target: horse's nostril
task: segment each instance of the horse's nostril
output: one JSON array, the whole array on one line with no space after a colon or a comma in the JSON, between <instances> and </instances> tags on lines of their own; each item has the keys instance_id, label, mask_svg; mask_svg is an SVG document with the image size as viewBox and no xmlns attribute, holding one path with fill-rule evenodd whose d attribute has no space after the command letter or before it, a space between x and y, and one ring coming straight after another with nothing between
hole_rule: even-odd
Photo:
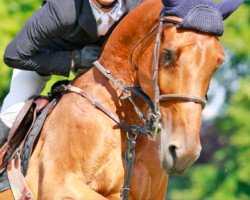
<instances>
[{"instance_id":1,"label":"horse's nostril","mask_svg":"<svg viewBox=\"0 0 250 200\"><path fill-rule=\"evenodd\" d=\"M169 147L169 151L172 153L176 151L175 150L178 148L174 145L170 145Z\"/></svg>"},{"instance_id":2,"label":"horse's nostril","mask_svg":"<svg viewBox=\"0 0 250 200\"><path fill-rule=\"evenodd\" d=\"M173 159L174 162L176 159L176 151L177 147L174 145L170 145L169 147L169 151Z\"/></svg>"}]
</instances>

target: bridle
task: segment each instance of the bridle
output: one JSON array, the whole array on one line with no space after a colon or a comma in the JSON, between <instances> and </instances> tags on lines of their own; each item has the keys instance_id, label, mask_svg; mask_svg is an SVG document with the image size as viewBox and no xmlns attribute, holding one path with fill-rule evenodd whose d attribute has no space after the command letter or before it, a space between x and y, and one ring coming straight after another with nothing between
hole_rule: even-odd
<instances>
[{"instance_id":1,"label":"bridle","mask_svg":"<svg viewBox=\"0 0 250 200\"><path fill-rule=\"evenodd\" d=\"M129 198L130 190L130 183L132 174L132 170L135 159L135 152L136 140L139 135L147 135L151 139L155 141L159 132L161 131L161 123L160 102L167 101L181 101L199 103L204 109L206 102L204 98L196 96L189 94L160 94L160 90L158 82L159 68L159 57L160 45L162 36L163 24L165 22L176 24L180 23L182 19L175 17L170 16L166 17L165 16L160 18L158 26L158 31L156 37L154 49L154 76L153 74L155 94L154 105L146 94L137 86L130 86L126 85L124 81L116 78L111 74L111 72L104 67L97 60L93 63L96 68L118 88L122 91L123 97L120 99L128 99L133 106L136 113L143 121L144 125L136 125L128 126L122 121L111 111L102 104L96 99L79 88L71 85L66 86L64 91L72 92L76 93L83 97L87 99L97 108L103 112L117 123L123 128L127 135L128 143L128 148L125 154L126 167L126 174L123 187L121 193L121 199L126 200ZM138 107L133 99L133 96L139 96L149 106L150 110L147 117ZM153 28L146 36L150 35L151 33L157 29L157 27L153 27ZM137 43L136 47L139 45ZM132 52L136 49L134 48Z\"/></svg>"},{"instance_id":2,"label":"bridle","mask_svg":"<svg viewBox=\"0 0 250 200\"><path fill-rule=\"evenodd\" d=\"M162 16L159 21L158 31L157 34L154 49L154 73L153 80L154 78L155 98L155 111L159 116L160 114L160 102L167 101L184 101L189 102L189 101L197 103L201 105L203 110L206 106L206 102L205 98L200 97L189 94L160 94L160 90L158 82L159 66L159 55L161 39L162 38L163 24L165 22L176 24L182 23L182 19L177 17L169 16Z\"/></svg>"},{"instance_id":3,"label":"bridle","mask_svg":"<svg viewBox=\"0 0 250 200\"><path fill-rule=\"evenodd\" d=\"M181 23L183 19L173 16L161 16L158 25L158 31L156 37L154 49L154 73L153 80L154 78L155 98L155 112L159 114L160 112L159 106L160 102L165 101L190 101L201 104L203 110L206 106L206 102L205 98L200 97L189 94L160 94L159 83L158 85L159 64L159 57L160 45L162 36L163 26L164 23L169 23L173 25L177 25ZM133 69L138 70L138 68L134 65L133 60L133 54L137 47L152 33L157 29L157 27L153 27L150 31L143 39L139 41L133 49L131 54L130 57L130 62Z\"/></svg>"},{"instance_id":4,"label":"bridle","mask_svg":"<svg viewBox=\"0 0 250 200\"><path fill-rule=\"evenodd\" d=\"M158 30L157 31L154 48L154 73L153 77L154 83L154 88L155 92L154 97L154 113L150 113L150 115L153 119L154 123L156 127L153 127L154 132L151 138L151 139L155 140L161 128L160 123L161 119L160 106L160 102L169 101L177 101L192 102L200 104L202 107L202 109L204 109L206 105L206 99L202 97L197 96L190 94L162 94L161 95L158 81L159 69L159 56L161 40L162 38L163 24L166 23L173 25L177 25L181 23L183 19L173 16L161 16L159 20L158 24L151 29L146 36L141 39L135 46L132 50L131 54L130 55L130 63L132 67L134 70L138 70L138 67L134 64L133 59L133 54L138 46L150 35L156 30Z\"/></svg>"}]
</instances>

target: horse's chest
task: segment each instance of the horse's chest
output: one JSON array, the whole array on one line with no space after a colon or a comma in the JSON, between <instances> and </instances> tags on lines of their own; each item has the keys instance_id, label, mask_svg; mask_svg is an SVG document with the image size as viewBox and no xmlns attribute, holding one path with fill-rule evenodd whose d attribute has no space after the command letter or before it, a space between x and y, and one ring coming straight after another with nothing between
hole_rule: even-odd
<instances>
[{"instance_id":1,"label":"horse's chest","mask_svg":"<svg viewBox=\"0 0 250 200\"><path fill-rule=\"evenodd\" d=\"M120 191L121 188L123 183L124 178L124 174L122 161L115 158L113 159L115 160L111 160L103 164L100 168L95 171L89 181L90 181L88 185L94 190L103 195L106 196L107 194L111 195L113 191Z\"/></svg>"},{"instance_id":2,"label":"horse's chest","mask_svg":"<svg viewBox=\"0 0 250 200\"><path fill-rule=\"evenodd\" d=\"M89 185L96 191L104 196L111 196L120 194L120 192L124 183L125 178L126 168L120 160L120 162L116 161L117 162L111 162L104 167L97 173L95 177ZM133 168L131 182L130 186L131 190L131 195L130 199L141 200L154 200L154 197L158 191L154 191L154 188L161 188L160 181L156 181L160 177L155 177L151 175L151 174L147 168L144 164L140 162L136 162Z\"/></svg>"}]
</instances>

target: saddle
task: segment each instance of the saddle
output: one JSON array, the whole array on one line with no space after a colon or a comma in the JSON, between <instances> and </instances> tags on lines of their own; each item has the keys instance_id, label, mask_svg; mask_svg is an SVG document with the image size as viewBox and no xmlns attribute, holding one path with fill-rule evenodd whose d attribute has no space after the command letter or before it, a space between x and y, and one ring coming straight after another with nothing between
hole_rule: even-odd
<instances>
[{"instance_id":1,"label":"saddle","mask_svg":"<svg viewBox=\"0 0 250 200\"><path fill-rule=\"evenodd\" d=\"M25 174L26 176L29 160L34 148L39 137L40 132L44 122L47 117L54 108L66 90L65 89L69 81L60 81L56 83L52 86L51 91L47 96L34 96L27 100L25 105L17 117L8 135L7 141L0 150L0 175L6 171L7 171L10 185L12 191L15 198L19 199L20 195L22 199L25 195L26 197L23 199L32 199L29 194L33 194L29 190L24 179Z\"/></svg>"},{"instance_id":2,"label":"saddle","mask_svg":"<svg viewBox=\"0 0 250 200\"><path fill-rule=\"evenodd\" d=\"M8 135L8 137L7 141L1 149L0 152L0 173L2 173L11 159L14 157L15 151L23 142L24 144L27 137L27 136L37 117L41 112L47 105L49 101L48 98L44 97L36 96L38 97L32 97L28 100L27 100L25 105L17 117Z\"/></svg>"}]
</instances>

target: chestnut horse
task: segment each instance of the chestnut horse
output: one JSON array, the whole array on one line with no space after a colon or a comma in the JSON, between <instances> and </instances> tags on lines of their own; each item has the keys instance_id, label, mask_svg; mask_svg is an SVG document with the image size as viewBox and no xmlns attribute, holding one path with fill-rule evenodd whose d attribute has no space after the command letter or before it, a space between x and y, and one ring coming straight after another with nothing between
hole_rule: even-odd
<instances>
[{"instance_id":1,"label":"chestnut horse","mask_svg":"<svg viewBox=\"0 0 250 200\"><path fill-rule=\"evenodd\" d=\"M144 136L139 136L128 133L103 111L95 107L89 100L74 92L68 92L61 99L56 107L46 120L38 142L31 158L26 178L28 184L33 192L35 199L46 200L74 199L81 200L115 200L119 199L126 175L126 163L124 159L124 154L127 148L128 137L137 138L136 157L132 171L129 200L165 200L167 182L169 174L182 174L199 156L201 149L199 134L202 120L202 113L203 99L206 95L211 77L223 60L224 56L220 43L215 35L203 33L185 29L178 29L174 25L178 18L168 18L171 23L161 21L159 26L159 17L162 7L161 0L148 0L141 4L127 15L119 24L113 32L105 45L99 61L116 79L115 84L102 74L97 67L93 67L89 71L75 79L73 85L99 101L106 108L127 125L142 124L141 120L128 98L121 98L124 94L117 85L139 85L142 89L153 101L155 106L162 97L164 101L160 101L159 112L155 114L161 116L161 131L153 142ZM150 113L149 105L140 98L136 97L133 101L143 113ZM155 46L158 31L161 36L158 46ZM161 96L157 99L158 85ZM9 199L5 195L4 199Z\"/></svg>"}]
</instances>

